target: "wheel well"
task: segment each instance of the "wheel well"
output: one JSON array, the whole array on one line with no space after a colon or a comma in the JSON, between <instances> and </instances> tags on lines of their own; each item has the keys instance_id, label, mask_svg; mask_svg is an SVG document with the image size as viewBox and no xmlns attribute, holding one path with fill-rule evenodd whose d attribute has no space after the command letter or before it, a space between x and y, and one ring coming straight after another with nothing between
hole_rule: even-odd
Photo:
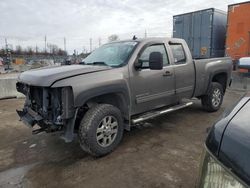
<instances>
[{"instance_id":1,"label":"wheel well","mask_svg":"<svg viewBox=\"0 0 250 188\"><path fill-rule=\"evenodd\" d=\"M128 105L126 100L123 94L121 93L108 93L110 94L106 94L95 97L87 101L86 105L92 105L90 104L96 103L100 104L102 103L106 104L110 104L118 108L121 112L125 119L128 119Z\"/></svg>"},{"instance_id":2,"label":"wheel well","mask_svg":"<svg viewBox=\"0 0 250 188\"><path fill-rule=\"evenodd\" d=\"M76 119L75 124L75 130L78 130L80 123L84 115L93 105L98 104L110 104L116 107L120 110L123 117L125 121L128 121L129 119L129 107L128 102L125 97L122 93L108 93L110 94L105 94L98 96L92 98L85 102L85 104L79 108Z\"/></svg>"},{"instance_id":3,"label":"wheel well","mask_svg":"<svg viewBox=\"0 0 250 188\"><path fill-rule=\"evenodd\" d=\"M225 73L219 73L215 75L214 75L212 79L212 82L217 82L221 84L223 88L224 93L226 91L227 83L227 74Z\"/></svg>"}]
</instances>

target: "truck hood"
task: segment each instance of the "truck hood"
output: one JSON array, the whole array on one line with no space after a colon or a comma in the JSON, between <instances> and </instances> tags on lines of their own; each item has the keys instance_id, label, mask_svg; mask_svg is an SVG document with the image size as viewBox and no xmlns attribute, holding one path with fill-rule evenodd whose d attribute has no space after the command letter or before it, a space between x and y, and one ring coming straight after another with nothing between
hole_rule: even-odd
<instances>
[{"instance_id":1,"label":"truck hood","mask_svg":"<svg viewBox=\"0 0 250 188\"><path fill-rule=\"evenodd\" d=\"M29 85L36 86L48 87L50 86L57 81L60 80L71 77L79 75L97 72L106 70L111 69L110 67L106 66L100 66L94 65L96 66L86 65L70 65L66 66L61 66L49 67L32 70L27 71L20 74L18 78L18 82L21 82Z\"/></svg>"}]
</instances>

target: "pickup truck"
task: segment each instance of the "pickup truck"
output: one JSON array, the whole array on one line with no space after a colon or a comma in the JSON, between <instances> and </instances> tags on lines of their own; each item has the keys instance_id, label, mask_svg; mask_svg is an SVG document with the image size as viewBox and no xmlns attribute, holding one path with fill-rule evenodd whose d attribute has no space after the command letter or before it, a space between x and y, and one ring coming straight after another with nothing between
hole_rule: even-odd
<instances>
[{"instance_id":1,"label":"pickup truck","mask_svg":"<svg viewBox=\"0 0 250 188\"><path fill-rule=\"evenodd\" d=\"M221 106L226 89L230 82L232 62L229 57L211 59L193 60L185 40L172 38L147 38L114 42L106 44L95 50L79 65L62 66L32 70L21 73L16 84L17 90L26 96L24 108L16 111L23 122L31 128L35 125L40 126L33 133L60 131L62 138L67 142L71 142L77 132L80 144L83 150L95 156L103 156L114 150L122 140L124 130L129 130L132 126L152 118L192 105L189 99L196 97L201 100L204 109L210 112L217 111Z\"/></svg>"}]
</instances>

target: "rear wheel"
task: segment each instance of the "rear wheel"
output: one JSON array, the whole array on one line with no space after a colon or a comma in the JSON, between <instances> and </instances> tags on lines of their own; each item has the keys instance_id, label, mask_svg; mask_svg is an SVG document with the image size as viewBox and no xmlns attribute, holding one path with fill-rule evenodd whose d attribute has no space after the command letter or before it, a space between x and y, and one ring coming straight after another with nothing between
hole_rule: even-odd
<instances>
[{"instance_id":1,"label":"rear wheel","mask_svg":"<svg viewBox=\"0 0 250 188\"><path fill-rule=\"evenodd\" d=\"M223 88L221 84L216 82L212 82L208 92L207 95L206 95L201 98L202 104L205 110L211 112L217 111L220 107L223 101L224 91L223 93Z\"/></svg>"},{"instance_id":2,"label":"rear wheel","mask_svg":"<svg viewBox=\"0 0 250 188\"><path fill-rule=\"evenodd\" d=\"M88 111L86 113L80 124L79 129L79 136L80 144L83 150L94 156L102 156L107 154L113 151L117 147L121 140L123 135L123 122L121 113L119 109L111 105L107 104L99 104L94 106Z\"/></svg>"}]
</instances>

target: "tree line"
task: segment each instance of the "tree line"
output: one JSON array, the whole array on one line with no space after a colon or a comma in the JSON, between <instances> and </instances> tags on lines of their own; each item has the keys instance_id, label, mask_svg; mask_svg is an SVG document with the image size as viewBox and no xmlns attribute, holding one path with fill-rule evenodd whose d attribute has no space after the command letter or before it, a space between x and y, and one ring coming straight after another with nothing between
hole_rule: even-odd
<instances>
[{"instance_id":1,"label":"tree line","mask_svg":"<svg viewBox=\"0 0 250 188\"><path fill-rule=\"evenodd\" d=\"M64 50L58 47L56 44L49 43L46 45L46 49L39 49L39 47L29 46L25 48L24 49L21 45L17 45L15 48L11 47L13 45L7 45L7 48L4 48L0 49L0 56L5 57L3 56L15 55L19 56L20 55L26 55L30 56L35 55L52 55L63 56L67 56L67 51ZM117 34L113 34L108 37L108 42L118 41L119 40L119 36ZM87 53L82 53L85 54L89 54ZM10 47L12 48L9 48Z\"/></svg>"},{"instance_id":2,"label":"tree line","mask_svg":"<svg viewBox=\"0 0 250 188\"><path fill-rule=\"evenodd\" d=\"M14 49L12 48L4 48L0 49L0 56L13 55L31 55L29 56L36 55L49 55L66 56L67 54L68 53L57 46L58 45L52 44L47 44L46 50L41 50L37 47L29 46L25 48L21 47L23 46L17 45Z\"/></svg>"}]
</instances>

